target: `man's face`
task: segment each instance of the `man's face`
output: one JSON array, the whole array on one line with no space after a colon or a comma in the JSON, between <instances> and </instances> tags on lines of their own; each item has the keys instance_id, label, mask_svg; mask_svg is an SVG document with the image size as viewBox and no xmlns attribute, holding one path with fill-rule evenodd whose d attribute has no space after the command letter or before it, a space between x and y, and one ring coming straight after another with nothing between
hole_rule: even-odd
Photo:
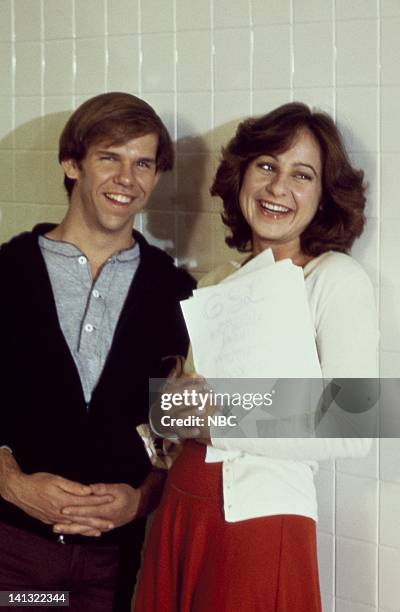
<instances>
[{"instance_id":1,"label":"man's face","mask_svg":"<svg viewBox=\"0 0 400 612\"><path fill-rule=\"evenodd\" d=\"M88 230L119 234L131 231L134 217L145 205L159 178L156 166L156 159L158 136L152 133L132 139L121 145L114 145L101 141L90 146L85 157L78 166L75 160L64 160L62 165L67 176L75 181L70 204L79 214L75 216L79 223L84 223Z\"/></svg>"}]
</instances>

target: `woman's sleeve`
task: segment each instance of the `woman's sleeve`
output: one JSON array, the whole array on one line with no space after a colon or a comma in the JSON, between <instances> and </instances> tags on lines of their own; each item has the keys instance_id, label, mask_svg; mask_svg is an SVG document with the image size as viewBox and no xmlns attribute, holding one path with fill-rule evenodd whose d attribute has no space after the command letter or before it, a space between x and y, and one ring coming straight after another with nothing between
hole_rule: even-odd
<instances>
[{"instance_id":1,"label":"woman's sleeve","mask_svg":"<svg viewBox=\"0 0 400 612\"><path fill-rule=\"evenodd\" d=\"M313 290L317 297L314 304L314 313L316 329L316 341L319 358L324 379L341 378L378 378L377 356L378 336L377 318L372 284L364 271L353 261L349 273L344 275L334 270L332 275ZM225 450L238 450L252 454L266 456L271 458L297 460L321 460L351 456L362 456L368 453L371 446L371 440L366 438L233 438L212 436L212 446Z\"/></svg>"}]
</instances>

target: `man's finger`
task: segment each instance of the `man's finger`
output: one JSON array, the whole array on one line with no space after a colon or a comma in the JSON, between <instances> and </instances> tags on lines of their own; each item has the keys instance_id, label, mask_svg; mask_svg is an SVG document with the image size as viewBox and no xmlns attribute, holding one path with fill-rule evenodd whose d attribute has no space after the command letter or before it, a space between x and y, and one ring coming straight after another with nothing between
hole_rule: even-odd
<instances>
[{"instance_id":1,"label":"man's finger","mask_svg":"<svg viewBox=\"0 0 400 612\"><path fill-rule=\"evenodd\" d=\"M77 524L69 524L59 523L53 526L53 531L56 533L60 533L64 535L83 535L95 537L99 537L102 533L102 531L98 529L88 526Z\"/></svg>"},{"instance_id":2,"label":"man's finger","mask_svg":"<svg viewBox=\"0 0 400 612\"><path fill-rule=\"evenodd\" d=\"M83 496L89 496L92 492L90 485L84 485L80 483L69 480L61 477L57 477L57 484L60 488L66 492L74 495Z\"/></svg>"}]
</instances>

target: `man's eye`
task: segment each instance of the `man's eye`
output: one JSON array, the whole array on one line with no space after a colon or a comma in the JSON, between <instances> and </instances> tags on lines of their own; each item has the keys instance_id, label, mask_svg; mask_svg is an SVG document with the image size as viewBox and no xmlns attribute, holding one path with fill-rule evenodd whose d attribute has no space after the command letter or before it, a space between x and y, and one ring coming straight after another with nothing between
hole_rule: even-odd
<instances>
[{"instance_id":1,"label":"man's eye","mask_svg":"<svg viewBox=\"0 0 400 612\"><path fill-rule=\"evenodd\" d=\"M101 157L100 155L100 160L109 161L115 161L115 157L111 155L102 155Z\"/></svg>"},{"instance_id":2,"label":"man's eye","mask_svg":"<svg viewBox=\"0 0 400 612\"><path fill-rule=\"evenodd\" d=\"M154 166L154 162L147 160L138 160L137 165L139 168L148 169L152 169Z\"/></svg>"}]
</instances>

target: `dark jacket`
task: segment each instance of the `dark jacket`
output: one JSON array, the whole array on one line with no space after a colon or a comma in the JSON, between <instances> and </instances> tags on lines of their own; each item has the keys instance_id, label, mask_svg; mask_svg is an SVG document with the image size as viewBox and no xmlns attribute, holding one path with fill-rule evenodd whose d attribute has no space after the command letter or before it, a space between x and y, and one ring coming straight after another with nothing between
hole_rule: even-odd
<instances>
[{"instance_id":1,"label":"dark jacket","mask_svg":"<svg viewBox=\"0 0 400 612\"><path fill-rule=\"evenodd\" d=\"M86 405L78 372L60 327L47 269L38 244L38 236L50 230L52 226L40 224L32 232L22 233L0 248L0 278L2 295L0 301L0 370L2 382L0 390L0 443L11 447L22 470L27 473L45 471L84 483L105 482L113 483L124 482L136 487L141 484L151 467L142 442L136 431L136 425L148 421L148 378L161 376L161 359L167 355L186 353L189 341L178 301L191 295L195 283L188 274L174 266L171 258L159 249L150 245L139 233L134 232L134 238L139 243L141 259L119 319L110 351L90 404ZM50 528L0 498L0 520L35 533L52 537ZM103 535L102 540L111 541L121 537L124 527Z\"/></svg>"}]
</instances>

